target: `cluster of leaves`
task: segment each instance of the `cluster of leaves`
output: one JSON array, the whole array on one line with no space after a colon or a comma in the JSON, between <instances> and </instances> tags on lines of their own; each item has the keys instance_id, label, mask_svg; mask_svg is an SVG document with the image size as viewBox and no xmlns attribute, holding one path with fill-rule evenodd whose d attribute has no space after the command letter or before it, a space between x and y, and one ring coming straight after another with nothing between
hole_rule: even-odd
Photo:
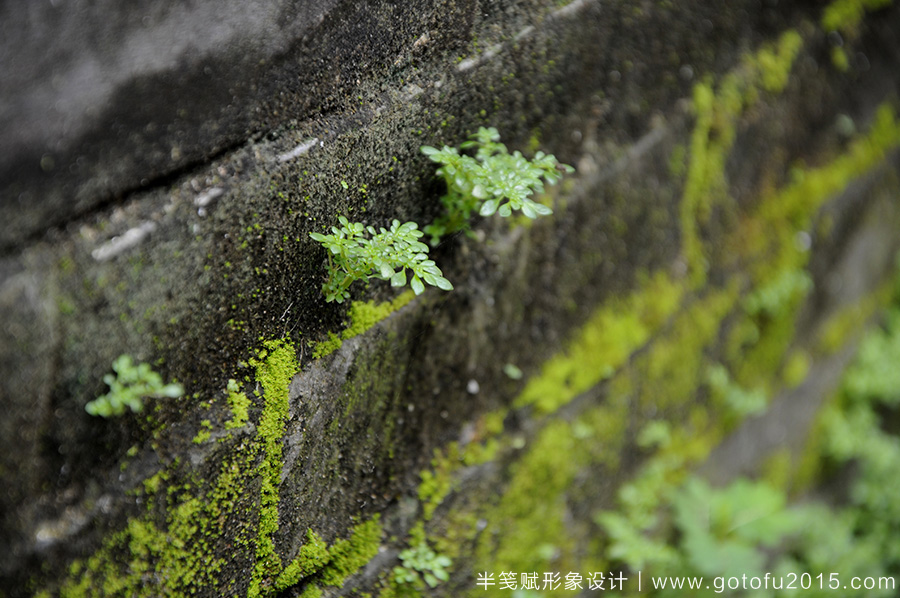
<instances>
[{"instance_id":1,"label":"cluster of leaves","mask_svg":"<svg viewBox=\"0 0 900 598\"><path fill-rule=\"evenodd\" d=\"M814 577L823 572L828 585L832 571L846 581L852 575L882 578L891 574L889 559L880 551L883 538L861 533L855 522L857 514L853 509L835 511L822 504L788 505L785 492L763 482L740 479L725 487L715 489L699 477L691 476L681 485L667 489L655 512L646 512L644 517L635 517L635 510L625 516L607 511L597 518L611 539L607 555L635 571L650 568L660 576L749 577L763 577L767 573L787 579L793 573L808 572ZM683 587L654 589L650 595L662 597L707 594L703 590L692 594ZM817 584L805 589L804 595L825 597L833 594L833 587ZM893 589L851 591L848 586L844 595L893 596ZM754 594L761 596L794 595L786 586L784 590L767 589Z\"/></svg>"},{"instance_id":2,"label":"cluster of leaves","mask_svg":"<svg viewBox=\"0 0 900 598\"><path fill-rule=\"evenodd\" d=\"M766 393L762 388L756 388L749 390L742 387L732 380L725 366L716 363L707 369L706 379L714 398L718 400L739 418L760 413L765 410L768 401Z\"/></svg>"},{"instance_id":3,"label":"cluster of leaves","mask_svg":"<svg viewBox=\"0 0 900 598\"><path fill-rule=\"evenodd\" d=\"M425 232L431 236L431 243L435 246L443 235L468 229L470 216L476 211L482 216L490 216L496 213L506 218L516 211L520 211L529 218L552 214L551 208L531 200L531 194L544 191L544 181L554 185L565 172L574 172L572 167L558 162L555 156L538 152L530 162L518 150L510 154L495 128L481 127L471 140L461 144L460 149L476 148L475 158L462 154L455 148L445 146L441 149L425 145L420 150L433 161L441 165L436 171L446 182L447 194L441 199L447 211L433 223L425 227Z\"/></svg>"},{"instance_id":4,"label":"cluster of leaves","mask_svg":"<svg viewBox=\"0 0 900 598\"><path fill-rule=\"evenodd\" d=\"M340 216L340 227L332 227L333 234L310 233L310 237L319 242L328 250L329 268L329 277L322 289L328 301L341 303L349 297L349 287L355 281L376 278L390 281L392 286L399 287L407 284L408 270L413 274L409 280L410 286L417 295L423 292L426 283L448 291L453 288L434 261L428 259L428 246L419 241L423 233L414 222L401 223L394 219L389 229L369 227L357 222L351 224L346 217Z\"/></svg>"},{"instance_id":5,"label":"cluster of leaves","mask_svg":"<svg viewBox=\"0 0 900 598\"><path fill-rule=\"evenodd\" d=\"M895 307L888 315L883 327L867 335L861 342L856 360L846 372L838 400L823 414L822 431L825 439L824 454L837 466L850 466L857 475L848 495L857 535L877 539L877 546L873 548L883 561L892 566L892 573L900 574L900 544L895 540L900 534L900 467L900 443L896 431L900 401L900 373L897 366L900 361L900 307Z\"/></svg>"},{"instance_id":6,"label":"cluster of leaves","mask_svg":"<svg viewBox=\"0 0 900 598\"><path fill-rule=\"evenodd\" d=\"M310 233L310 237L322 244L328 250L329 276L322 289L328 301L341 303L350 296L348 290L354 281L376 278L390 281L392 286L405 286L408 279L407 269L412 273L409 283L415 293L420 294L427 284L451 291L452 286L432 260L428 259L428 247L418 240L425 234L430 235L432 245L436 245L444 234L468 229L470 216L476 211L484 217L497 213L505 218L519 210L529 218L551 214L551 208L531 200L532 193L544 191L544 183L555 184L565 172L574 172L573 167L558 162L554 156L538 152L530 162L518 150L510 154L495 128L481 128L471 139L461 145L461 149L476 148L474 158L445 145L441 150L425 145L420 150L433 161L442 165L436 172L446 181L448 192L442 199L446 213L420 232L416 223L394 221L388 231L383 228L377 231L372 227L340 217L340 227L332 227L333 234Z\"/></svg>"},{"instance_id":7,"label":"cluster of leaves","mask_svg":"<svg viewBox=\"0 0 900 598\"><path fill-rule=\"evenodd\" d=\"M431 588L436 587L440 582L448 580L449 575L446 569L453 564L447 556L437 554L423 541L414 547L404 550L399 555L403 565L394 568L394 579L399 584L407 584L420 585L422 579Z\"/></svg>"},{"instance_id":8,"label":"cluster of leaves","mask_svg":"<svg viewBox=\"0 0 900 598\"><path fill-rule=\"evenodd\" d=\"M113 362L112 367L116 375L106 374L103 379L110 389L107 393L86 404L85 409L91 415L106 417L124 414L127 407L133 412L142 411L144 398L181 397L184 391L182 386L176 383L164 384L160 375L152 370L149 364L143 363L135 365L130 355L122 354Z\"/></svg>"},{"instance_id":9,"label":"cluster of leaves","mask_svg":"<svg viewBox=\"0 0 900 598\"><path fill-rule=\"evenodd\" d=\"M837 574L844 584L850 576L869 577L880 582L900 574L900 480L895 473L900 469L900 440L884 419L897 417L900 400L900 309L895 308L887 317L884 327L864 337L854 364L849 367L835 401L823 412L818 433L826 471L852 467L853 478L849 485L847 500L839 509L815 502L789 504L785 491L761 481L737 480L726 487L714 488L697 476L684 476L684 463L667 451L672 441L664 421L647 427L638 438L642 447L659 446L660 457L651 458L638 476L619 490L619 509L598 514L596 520L607 534L607 557L635 571L653 569L658 575L757 576L808 572L817 580L804 596L832 596ZM738 391L717 365L707 375L715 393L742 395L740 400L727 399L753 413L765 397L742 396L756 391ZM864 596L893 596L896 590L891 587L855 590L846 585L843 595ZM652 592L656 596L690 596L682 589L669 588ZM791 595L791 591L768 588L753 595L768 596ZM820 586L817 575L825 573L825 587Z\"/></svg>"}]
</instances>

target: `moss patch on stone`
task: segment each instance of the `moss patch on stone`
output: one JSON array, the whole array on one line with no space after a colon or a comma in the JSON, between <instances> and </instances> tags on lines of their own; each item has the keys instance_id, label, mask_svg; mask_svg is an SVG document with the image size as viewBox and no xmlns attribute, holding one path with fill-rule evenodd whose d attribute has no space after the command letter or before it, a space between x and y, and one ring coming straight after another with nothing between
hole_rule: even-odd
<instances>
[{"instance_id":1,"label":"moss patch on stone","mask_svg":"<svg viewBox=\"0 0 900 598\"><path fill-rule=\"evenodd\" d=\"M264 348L257 357L250 360L250 364L256 369L256 377L263 389L263 397L265 404L258 427L258 432L262 447L263 457L258 470L262 481L259 510L259 526L256 553L257 560L248 596L258 596L265 578L273 579L282 571L282 564L274 546L274 536L278 529L278 510L280 477L282 465L282 441L289 403L289 384L298 369L295 350L288 342L281 340L264 342Z\"/></svg>"},{"instance_id":2,"label":"moss patch on stone","mask_svg":"<svg viewBox=\"0 0 900 598\"><path fill-rule=\"evenodd\" d=\"M683 292L682 286L667 277L658 274L645 281L642 287L624 299L613 299L594 313L565 351L545 363L539 376L532 378L513 404L515 408L533 405L538 414L548 414L569 402L576 396L612 375L666 320L675 310Z\"/></svg>"},{"instance_id":3,"label":"moss patch on stone","mask_svg":"<svg viewBox=\"0 0 900 598\"><path fill-rule=\"evenodd\" d=\"M251 403L249 399L244 393L240 391L240 387L234 379L229 379L227 386L227 401L233 417L225 423L225 429L229 430L243 427L248 422L249 416L249 410Z\"/></svg>"},{"instance_id":4,"label":"moss patch on stone","mask_svg":"<svg viewBox=\"0 0 900 598\"><path fill-rule=\"evenodd\" d=\"M705 282L709 258L703 244L701 230L709 218L714 205L728 203L730 198L725 172L726 161L736 138L736 123L742 113L759 100L760 91L778 94L786 85L791 67L802 45L802 38L795 30L785 31L776 43L764 46L755 54L746 56L741 66L727 76L715 87L710 79L695 85L693 93L693 105L696 121L690 144L690 155L680 212L683 252L688 265L692 283L697 286Z\"/></svg>"},{"instance_id":5,"label":"moss patch on stone","mask_svg":"<svg viewBox=\"0 0 900 598\"><path fill-rule=\"evenodd\" d=\"M355 302L351 303L348 314L351 324L339 334L328 332L328 340L316 343L313 350L313 357L317 359L328 355L340 348L343 341L359 335L367 331L373 326L406 305L416 297L410 289L393 300L377 304L373 301L365 302Z\"/></svg>"},{"instance_id":6,"label":"moss patch on stone","mask_svg":"<svg viewBox=\"0 0 900 598\"><path fill-rule=\"evenodd\" d=\"M382 528L379 514L367 521L353 527L348 538L335 541L330 547L313 530L308 530L307 543L303 545L297 555L278 577L275 584L275 589L282 590L291 586L310 578L310 583L305 590L303 596L322 592L318 585L341 586L348 577L357 571L377 554L381 542Z\"/></svg>"}]
</instances>

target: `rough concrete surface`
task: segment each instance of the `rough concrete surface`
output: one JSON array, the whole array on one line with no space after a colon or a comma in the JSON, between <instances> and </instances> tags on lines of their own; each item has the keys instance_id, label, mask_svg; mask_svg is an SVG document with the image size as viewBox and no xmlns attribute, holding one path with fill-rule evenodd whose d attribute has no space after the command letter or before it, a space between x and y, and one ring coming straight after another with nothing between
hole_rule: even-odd
<instances>
[{"instance_id":1,"label":"rough concrete surface","mask_svg":"<svg viewBox=\"0 0 900 598\"><path fill-rule=\"evenodd\" d=\"M172 2L152 0L131 3L62 1L0 6L0 406L6 415L0 424L0 595L402 596L391 572L418 534L453 558L451 579L423 595L455 596L474 591L475 574L492 567L608 565L595 513L614 506L616 491L649 457L634 438L647 422L664 421L705 445L696 469L717 480L754 469L785 440L776 423L806 430L853 353L853 334L825 350L819 339L830 318L862 302L883 303L897 242L899 8L859 9L859 21L828 29L818 3L500 0ZM440 214L443 189L419 146L458 145L480 126L495 126L511 149L551 152L577 170L545 195L555 214L533 222L475 218L472 236L454 235L430 252L456 290L432 290L382 311L359 330L362 307L324 302L325 253L308 235L329 230L340 215L381 227L394 218L427 224ZM108 390L103 380L115 358L127 353L185 387L183 398L149 400L143 412L105 420L87 415L84 404ZM739 426L712 399L704 371L721 362L740 384L765 386L772 409ZM809 285L754 313L747 300L798 276ZM353 286L353 300L386 305L400 294L384 283ZM809 363L802 380L786 383L786 363L798 355ZM249 399L249 420L233 426L239 393ZM317 358L319 343L343 336L335 351ZM547 541L530 542L524 529L536 529Z\"/></svg>"}]
</instances>

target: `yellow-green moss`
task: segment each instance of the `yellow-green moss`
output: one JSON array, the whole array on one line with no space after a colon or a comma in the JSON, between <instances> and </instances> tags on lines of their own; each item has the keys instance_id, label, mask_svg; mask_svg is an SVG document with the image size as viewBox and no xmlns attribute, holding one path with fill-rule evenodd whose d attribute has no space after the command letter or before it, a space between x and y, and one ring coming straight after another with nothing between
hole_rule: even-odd
<instances>
[{"instance_id":1,"label":"yellow-green moss","mask_svg":"<svg viewBox=\"0 0 900 598\"><path fill-rule=\"evenodd\" d=\"M776 270L796 264L799 251L794 242L795 231L808 228L813 216L826 201L845 189L848 184L883 162L888 152L900 146L900 127L892 105L885 103L878 107L868 133L853 140L845 152L821 167L794 171L794 181L783 189L765 198L761 204L758 213L762 230L770 229L775 235L769 237L765 246L777 245L779 250L772 264Z\"/></svg>"},{"instance_id":2,"label":"yellow-green moss","mask_svg":"<svg viewBox=\"0 0 900 598\"><path fill-rule=\"evenodd\" d=\"M806 350L800 349L796 349L789 354L785 361L782 373L782 381L787 388L794 388L800 385L806 378L811 366L811 359L810 355Z\"/></svg>"},{"instance_id":3,"label":"yellow-green moss","mask_svg":"<svg viewBox=\"0 0 900 598\"><path fill-rule=\"evenodd\" d=\"M193 444L201 444L209 440L211 436L212 424L209 419L205 419L201 421L201 428L192 440Z\"/></svg>"},{"instance_id":4,"label":"yellow-green moss","mask_svg":"<svg viewBox=\"0 0 900 598\"><path fill-rule=\"evenodd\" d=\"M250 399L244 393L240 392L240 388L237 382L230 378L227 385L227 401L232 413L232 417L225 425L225 429L234 429L242 427L246 424L249 418Z\"/></svg>"},{"instance_id":5,"label":"yellow-green moss","mask_svg":"<svg viewBox=\"0 0 900 598\"><path fill-rule=\"evenodd\" d=\"M310 528L307 533L307 543L302 546L297 556L284 570L275 582L276 589L281 590L296 584L302 579L308 577L321 570L331 561L331 556L326 543Z\"/></svg>"},{"instance_id":6,"label":"yellow-green moss","mask_svg":"<svg viewBox=\"0 0 900 598\"><path fill-rule=\"evenodd\" d=\"M539 414L551 413L602 380L611 376L666 320L676 308L683 292L682 285L661 274L657 274L643 283L640 289L624 299L613 299L595 312L563 353L552 358L545 363L539 376L531 379L514 403L515 407L533 405Z\"/></svg>"},{"instance_id":7,"label":"yellow-green moss","mask_svg":"<svg viewBox=\"0 0 900 598\"><path fill-rule=\"evenodd\" d=\"M274 536L278 529L278 511L280 475L282 464L282 441L289 404L289 384L298 369L295 349L285 340L265 341L264 348L257 357L250 360L250 364L256 369L256 377L263 389L264 408L258 426L258 433L264 455L258 470L262 480L260 495L258 536L256 551L257 560L248 594L251 598L259 594L263 583L269 583L282 571L282 563L275 549Z\"/></svg>"},{"instance_id":8,"label":"yellow-green moss","mask_svg":"<svg viewBox=\"0 0 900 598\"><path fill-rule=\"evenodd\" d=\"M423 517L426 522L432 518L434 511L451 489L452 485L452 472L458 468L460 462L458 444L452 442L444 452L436 448L431 464L431 469L421 471L421 482L418 489L418 498L423 507Z\"/></svg>"},{"instance_id":9,"label":"yellow-green moss","mask_svg":"<svg viewBox=\"0 0 900 598\"><path fill-rule=\"evenodd\" d=\"M376 324L406 305L416 297L412 290L408 290L391 301L377 304L373 301L365 302L353 302L349 308L348 317L352 323L339 335L329 331L329 340L316 343L313 352L313 357L317 359L326 356L338 349L344 341L364 333Z\"/></svg>"},{"instance_id":10,"label":"yellow-green moss","mask_svg":"<svg viewBox=\"0 0 900 598\"><path fill-rule=\"evenodd\" d=\"M216 533L205 511L203 502L196 498L185 498L176 500L167 510L166 526L160 530L151 515L131 519L123 530L112 535L105 540L103 547L88 559L85 566L69 570L72 576L60 589L60 596L67 598L107 595L159 596L160 587L147 584L146 577L150 575L165 580L166 595L183 596L189 594L192 587L203 587L212 584L226 562L215 556L210 544Z\"/></svg>"},{"instance_id":11,"label":"yellow-green moss","mask_svg":"<svg viewBox=\"0 0 900 598\"><path fill-rule=\"evenodd\" d=\"M845 74L850 68L850 61L846 51L843 47L836 46L831 49L830 55L832 63L837 70Z\"/></svg>"},{"instance_id":12,"label":"yellow-green moss","mask_svg":"<svg viewBox=\"0 0 900 598\"><path fill-rule=\"evenodd\" d=\"M778 94L785 87L793 63L802 46L802 38L796 31L787 30L774 45L765 45L754 55L746 56L740 68L724 77L715 90L710 78L694 86L693 105L696 120L690 143L690 156L680 212L683 253L689 268L692 283L697 287L705 283L708 258L702 242L701 228L708 220L713 206L728 201L730 197L725 176L725 164L736 136L736 124L742 113L757 101L760 90Z\"/></svg>"},{"instance_id":13,"label":"yellow-green moss","mask_svg":"<svg viewBox=\"0 0 900 598\"><path fill-rule=\"evenodd\" d=\"M880 287L877 291L866 296L860 300L844 307L830 316L823 325L819 327L815 347L816 351L824 355L830 355L844 347L847 341L860 333L864 326L876 312L880 308L884 306L890 298L892 293L892 284L888 282Z\"/></svg>"},{"instance_id":14,"label":"yellow-green moss","mask_svg":"<svg viewBox=\"0 0 900 598\"><path fill-rule=\"evenodd\" d=\"M324 585L340 586L344 583L345 579L357 571L377 554L381 542L382 528L380 521L380 517L377 513L373 518L354 527L349 538L335 542L329 549L331 559L327 567L322 571L321 578Z\"/></svg>"},{"instance_id":15,"label":"yellow-green moss","mask_svg":"<svg viewBox=\"0 0 900 598\"><path fill-rule=\"evenodd\" d=\"M161 497L162 481L172 479L173 472L164 470L145 480L142 490L149 509L146 515L129 519L124 529L107 537L100 548L60 588L60 595L73 598L103 594L146 596L187 596L199 589L216 586L226 561L217 552L216 545L226 537L239 546L252 546L255 540L257 561L248 595L256 596L272 592L272 579L281 573L281 563L274 547L274 534L278 527L278 487L281 465L281 445L288 405L288 385L298 367L293 347L285 341L270 341L251 363L256 369L257 379L263 390L263 407L257 437L226 458L215 481L207 489L201 484L169 485ZM248 483L257 474L261 479L257 524L245 520L236 526L229 520L244 497ZM246 421L246 403L234 399L236 421ZM157 520L157 501L163 501L164 523ZM209 420L204 420L199 440L213 427ZM236 383L229 383L229 392L238 395ZM148 575L157 582L147 584Z\"/></svg>"},{"instance_id":16,"label":"yellow-green moss","mask_svg":"<svg viewBox=\"0 0 900 598\"><path fill-rule=\"evenodd\" d=\"M764 90L771 93L780 93L787 85L790 72L797 55L803 44L801 35L792 29L784 32L774 46L764 45L757 53L752 63L759 77L759 83Z\"/></svg>"},{"instance_id":17,"label":"yellow-green moss","mask_svg":"<svg viewBox=\"0 0 900 598\"><path fill-rule=\"evenodd\" d=\"M861 21L867 11L873 11L891 5L894 0L835 0L824 9L821 20L822 27L827 31L841 31L845 33L853 32Z\"/></svg>"},{"instance_id":18,"label":"yellow-green moss","mask_svg":"<svg viewBox=\"0 0 900 598\"><path fill-rule=\"evenodd\" d=\"M323 594L321 589L315 585L309 585L300 596L300 598L321 598Z\"/></svg>"}]
</instances>

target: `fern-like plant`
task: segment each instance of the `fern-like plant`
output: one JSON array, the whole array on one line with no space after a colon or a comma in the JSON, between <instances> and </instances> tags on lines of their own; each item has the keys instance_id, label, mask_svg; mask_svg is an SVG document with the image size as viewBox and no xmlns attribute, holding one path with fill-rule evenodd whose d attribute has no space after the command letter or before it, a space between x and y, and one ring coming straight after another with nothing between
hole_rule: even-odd
<instances>
[{"instance_id":1,"label":"fern-like plant","mask_svg":"<svg viewBox=\"0 0 900 598\"><path fill-rule=\"evenodd\" d=\"M409 284L416 295L424 292L425 283L446 290L454 288L434 262L428 258L428 246L419 241L423 233L414 222L401 223L394 219L389 229L368 227L360 223L350 223L346 217L340 216L340 227L332 227L332 234L310 233L310 237L324 246L328 251L328 278L322 287L327 301L341 303L349 297L349 288L355 281L376 278L390 281L391 285L397 287L406 286L410 271Z\"/></svg>"},{"instance_id":2,"label":"fern-like plant","mask_svg":"<svg viewBox=\"0 0 900 598\"><path fill-rule=\"evenodd\" d=\"M103 379L110 388L109 392L86 404L85 409L89 414L106 418L111 416L122 415L128 408L133 412L142 411L144 398L180 397L184 391L183 387L176 383L164 384L161 376L146 363L134 364L131 355L122 354L113 362L112 367L116 375L106 374Z\"/></svg>"},{"instance_id":3,"label":"fern-like plant","mask_svg":"<svg viewBox=\"0 0 900 598\"><path fill-rule=\"evenodd\" d=\"M559 163L553 155L538 151L533 160L528 160L518 151L509 153L496 128L481 127L471 139L461 144L460 149L476 148L474 158L446 145L441 149L423 145L420 150L433 161L441 165L436 172L446 181L447 193L442 199L446 212L433 223L425 227L425 232L430 235L432 245L436 245L443 235L459 231L468 231L471 214L476 211L482 216L490 216L496 213L505 218L517 211L532 219L552 213L552 209L531 199L532 194L543 192L545 183L554 185L563 174L575 171L571 166Z\"/></svg>"},{"instance_id":4,"label":"fern-like plant","mask_svg":"<svg viewBox=\"0 0 900 598\"><path fill-rule=\"evenodd\" d=\"M453 562L446 556L437 554L423 541L413 548L409 548L401 552L399 556L404 565L394 567L394 579L399 584L421 585L422 579L431 589L450 578L447 569Z\"/></svg>"}]
</instances>

